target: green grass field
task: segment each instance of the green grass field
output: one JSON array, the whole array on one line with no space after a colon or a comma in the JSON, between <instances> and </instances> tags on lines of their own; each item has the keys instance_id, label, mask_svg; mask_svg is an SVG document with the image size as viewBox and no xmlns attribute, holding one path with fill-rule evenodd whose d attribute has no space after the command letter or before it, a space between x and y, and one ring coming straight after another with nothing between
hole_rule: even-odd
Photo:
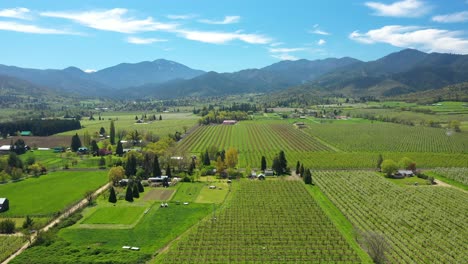
<instances>
[{"instance_id":1,"label":"green grass field","mask_svg":"<svg viewBox=\"0 0 468 264\"><path fill-rule=\"evenodd\" d=\"M195 202L200 203L213 203L220 204L225 201L224 200L230 189L230 186L225 182L218 182L216 183L208 184L202 187L197 198L196 198ZM209 186L216 186L216 189L210 189Z\"/></svg>"},{"instance_id":2,"label":"green grass field","mask_svg":"<svg viewBox=\"0 0 468 264\"><path fill-rule=\"evenodd\" d=\"M195 202L200 192L204 185L205 184L199 183L182 183L184 182L177 184L179 185L175 194L172 199L172 201L187 202Z\"/></svg>"},{"instance_id":3,"label":"green grass field","mask_svg":"<svg viewBox=\"0 0 468 264\"><path fill-rule=\"evenodd\" d=\"M86 191L96 189L103 185L107 182L107 171L57 171L38 177L33 177L17 182L0 185L0 193L10 200L10 209L6 212L0 213L0 217L35 215L49 215L61 211L65 208L82 199Z\"/></svg>"},{"instance_id":4,"label":"green grass field","mask_svg":"<svg viewBox=\"0 0 468 264\"><path fill-rule=\"evenodd\" d=\"M119 206L121 207L106 207L100 208L88 217L81 223L86 224L111 224L130 225L136 222L137 219L142 215L146 208L139 206L129 206L125 207Z\"/></svg>"}]
</instances>

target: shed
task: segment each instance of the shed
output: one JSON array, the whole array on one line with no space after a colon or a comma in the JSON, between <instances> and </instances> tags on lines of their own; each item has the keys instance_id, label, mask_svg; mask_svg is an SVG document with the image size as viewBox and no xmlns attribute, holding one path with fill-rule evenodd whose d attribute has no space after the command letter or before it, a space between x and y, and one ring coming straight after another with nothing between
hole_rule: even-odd
<instances>
[{"instance_id":1,"label":"shed","mask_svg":"<svg viewBox=\"0 0 468 264\"><path fill-rule=\"evenodd\" d=\"M30 131L21 131L20 134L20 136L32 136L32 132Z\"/></svg>"},{"instance_id":2,"label":"shed","mask_svg":"<svg viewBox=\"0 0 468 264\"><path fill-rule=\"evenodd\" d=\"M235 120L224 120L222 124L225 125L233 125L237 123L237 121Z\"/></svg>"},{"instance_id":3,"label":"shed","mask_svg":"<svg viewBox=\"0 0 468 264\"><path fill-rule=\"evenodd\" d=\"M265 175L263 176L274 176L274 174L273 170L265 170L264 173Z\"/></svg>"},{"instance_id":4,"label":"shed","mask_svg":"<svg viewBox=\"0 0 468 264\"><path fill-rule=\"evenodd\" d=\"M4 212L8 210L9 208L9 200L6 198L0 198L0 212Z\"/></svg>"},{"instance_id":5,"label":"shed","mask_svg":"<svg viewBox=\"0 0 468 264\"><path fill-rule=\"evenodd\" d=\"M0 147L0 151L7 152L9 152L11 149L11 145L3 145L1 146Z\"/></svg>"},{"instance_id":6,"label":"shed","mask_svg":"<svg viewBox=\"0 0 468 264\"><path fill-rule=\"evenodd\" d=\"M411 170L398 170L397 175L406 176L414 176L414 172Z\"/></svg>"}]
</instances>

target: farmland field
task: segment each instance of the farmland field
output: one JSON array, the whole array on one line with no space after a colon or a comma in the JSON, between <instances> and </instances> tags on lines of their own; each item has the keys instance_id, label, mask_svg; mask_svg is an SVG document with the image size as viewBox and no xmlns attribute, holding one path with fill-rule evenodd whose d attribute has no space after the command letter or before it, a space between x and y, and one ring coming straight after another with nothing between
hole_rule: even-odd
<instances>
[{"instance_id":1,"label":"farmland field","mask_svg":"<svg viewBox=\"0 0 468 264\"><path fill-rule=\"evenodd\" d=\"M25 241L24 237L18 236L4 236L0 235L0 262L1 262L7 258L21 247Z\"/></svg>"},{"instance_id":2,"label":"farmland field","mask_svg":"<svg viewBox=\"0 0 468 264\"><path fill-rule=\"evenodd\" d=\"M436 168L431 171L435 173L437 173L436 174L446 178L462 184L466 186L468 186L468 167L464 168Z\"/></svg>"},{"instance_id":3,"label":"farmland field","mask_svg":"<svg viewBox=\"0 0 468 264\"><path fill-rule=\"evenodd\" d=\"M389 245L389 250L386 256L390 263L462 263L466 261L468 249L468 225L466 220L468 216L468 198L464 192L451 188L425 186L415 187L400 186L388 181L374 172L362 171L347 172L317 171L313 177L317 185L352 223L356 227L358 232L370 232L383 234Z\"/></svg>"},{"instance_id":4,"label":"farmland field","mask_svg":"<svg viewBox=\"0 0 468 264\"><path fill-rule=\"evenodd\" d=\"M141 206L129 206L127 207L108 207L100 208L82 222L84 224L114 224L129 225L134 223L143 213L146 208Z\"/></svg>"},{"instance_id":5,"label":"farmland field","mask_svg":"<svg viewBox=\"0 0 468 264\"><path fill-rule=\"evenodd\" d=\"M366 260L360 258L358 253L352 248L310 195L301 181L281 181L242 181L225 208L219 210L216 214L216 219L212 218L201 223L175 246L171 248L167 254L160 259L161 263L222 263L235 262L239 263L254 262L281 263L293 262L316 263L328 262L341 263L361 263Z\"/></svg>"},{"instance_id":6,"label":"farmland field","mask_svg":"<svg viewBox=\"0 0 468 264\"><path fill-rule=\"evenodd\" d=\"M0 193L4 196L8 197L10 201L10 209L6 212L0 214L3 217L14 216L37 215L50 215L58 212L78 201L83 198L86 191L96 189L103 185L107 182L107 171L58 171L37 177L33 177L17 182L0 185Z\"/></svg>"}]
</instances>

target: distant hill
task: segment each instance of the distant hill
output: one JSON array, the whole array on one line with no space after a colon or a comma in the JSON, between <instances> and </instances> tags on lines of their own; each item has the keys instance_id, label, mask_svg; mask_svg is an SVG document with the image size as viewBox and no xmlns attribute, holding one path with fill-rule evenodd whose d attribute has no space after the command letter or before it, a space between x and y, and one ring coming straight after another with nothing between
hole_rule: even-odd
<instances>
[{"instance_id":1,"label":"distant hill","mask_svg":"<svg viewBox=\"0 0 468 264\"><path fill-rule=\"evenodd\" d=\"M232 73L223 73L209 72L188 80L173 81L161 84L151 84L124 90L121 94L135 96L144 94L160 98L169 98L181 96L219 96L231 94L250 93L268 93L284 89L310 81L325 73L341 67L360 62L359 60L348 58L330 59L311 61L307 60L289 61L284 61L259 69L247 69Z\"/></svg>"},{"instance_id":2,"label":"distant hill","mask_svg":"<svg viewBox=\"0 0 468 264\"><path fill-rule=\"evenodd\" d=\"M147 84L157 84L178 79L191 79L205 73L204 71L192 69L179 63L163 59L159 59L151 62L147 61L132 64L130 63L124 63L95 72L90 74L90 78L96 81L117 89L139 86Z\"/></svg>"},{"instance_id":3,"label":"distant hill","mask_svg":"<svg viewBox=\"0 0 468 264\"><path fill-rule=\"evenodd\" d=\"M310 84L311 88L321 87L324 90L335 93L341 93L350 96L361 96L365 95L378 96L392 96L414 92L441 88L449 85L468 81L468 55L461 55L432 53L428 54L420 51L410 49L406 49L399 52L393 53L375 61L358 63L332 71L318 78Z\"/></svg>"},{"instance_id":4,"label":"distant hill","mask_svg":"<svg viewBox=\"0 0 468 264\"><path fill-rule=\"evenodd\" d=\"M448 86L441 89L433 90L428 90L420 92L412 93L389 98L391 100L400 100L408 102L427 103L433 103L443 101L459 101L468 102L468 82L462 83Z\"/></svg>"}]
</instances>

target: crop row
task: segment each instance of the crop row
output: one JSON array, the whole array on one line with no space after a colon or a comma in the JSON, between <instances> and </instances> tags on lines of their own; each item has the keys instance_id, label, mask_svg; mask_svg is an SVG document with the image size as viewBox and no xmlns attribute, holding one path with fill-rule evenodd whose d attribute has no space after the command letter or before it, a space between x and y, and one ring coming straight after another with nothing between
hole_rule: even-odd
<instances>
[{"instance_id":1,"label":"crop row","mask_svg":"<svg viewBox=\"0 0 468 264\"><path fill-rule=\"evenodd\" d=\"M174 248L169 251L163 263L180 263L189 262L193 263L248 262L311 262L359 263L360 259L331 221L320 208L313 198L309 195L302 182L298 181L243 181L234 193L231 202L219 212L214 214L212 219L204 222L198 226Z\"/></svg>"},{"instance_id":2,"label":"crop row","mask_svg":"<svg viewBox=\"0 0 468 264\"><path fill-rule=\"evenodd\" d=\"M390 263L462 263L467 259L468 245L468 224L466 220L468 216L468 199L465 193L450 188L436 187L403 187L393 184L382 177L372 172L361 171L347 172L326 171L313 174L314 180L323 191L353 224L361 232L382 233L390 246L387 255Z\"/></svg>"},{"instance_id":3,"label":"crop row","mask_svg":"<svg viewBox=\"0 0 468 264\"><path fill-rule=\"evenodd\" d=\"M468 168L439 168L441 167L431 170L434 172L442 176L447 178L458 182L463 184L468 185Z\"/></svg>"},{"instance_id":4,"label":"crop row","mask_svg":"<svg viewBox=\"0 0 468 264\"><path fill-rule=\"evenodd\" d=\"M426 152L449 153L468 153L468 133L455 133L447 134L444 129L418 126L414 127L397 124L376 122L368 124L341 124L337 123L325 124L311 124L310 128L305 129L306 132L321 139L334 146L344 151L398 152Z\"/></svg>"},{"instance_id":5,"label":"crop row","mask_svg":"<svg viewBox=\"0 0 468 264\"><path fill-rule=\"evenodd\" d=\"M18 236L0 236L0 263L4 260L9 256L16 251L22 246L25 241L24 237Z\"/></svg>"}]
</instances>

